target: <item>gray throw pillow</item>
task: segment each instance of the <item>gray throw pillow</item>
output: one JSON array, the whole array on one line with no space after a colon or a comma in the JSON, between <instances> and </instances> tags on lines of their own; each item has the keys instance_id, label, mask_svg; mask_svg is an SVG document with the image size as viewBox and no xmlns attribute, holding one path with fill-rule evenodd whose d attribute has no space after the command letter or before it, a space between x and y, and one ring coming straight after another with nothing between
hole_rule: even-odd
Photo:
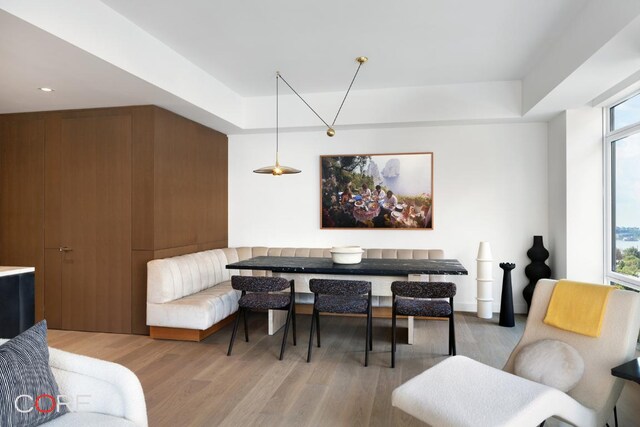
<instances>
[{"instance_id":1,"label":"gray throw pillow","mask_svg":"<svg viewBox=\"0 0 640 427\"><path fill-rule=\"evenodd\" d=\"M55 379L49 365L49 358L46 321L41 321L36 325L0 346L0 425L4 427L18 427L36 426L49 421L68 412L66 406L58 404L60 393Z\"/></svg>"},{"instance_id":2,"label":"gray throw pillow","mask_svg":"<svg viewBox=\"0 0 640 427\"><path fill-rule=\"evenodd\" d=\"M564 392L568 392L576 386L582 378L584 370L584 361L576 349L564 342L557 340L546 339L531 343L523 347L516 356L514 363L514 373L524 378L556 388Z\"/></svg>"}]
</instances>

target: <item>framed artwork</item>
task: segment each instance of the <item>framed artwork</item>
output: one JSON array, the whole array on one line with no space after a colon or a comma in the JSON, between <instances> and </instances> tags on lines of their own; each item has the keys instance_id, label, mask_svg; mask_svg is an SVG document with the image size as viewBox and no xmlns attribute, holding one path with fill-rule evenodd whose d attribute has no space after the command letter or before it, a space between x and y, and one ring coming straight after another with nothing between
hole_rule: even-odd
<instances>
[{"instance_id":1,"label":"framed artwork","mask_svg":"<svg viewBox=\"0 0 640 427\"><path fill-rule=\"evenodd\" d=\"M321 229L412 229L433 230L433 152L419 153L364 154L360 155L326 155L320 157L321 209Z\"/></svg>"}]
</instances>

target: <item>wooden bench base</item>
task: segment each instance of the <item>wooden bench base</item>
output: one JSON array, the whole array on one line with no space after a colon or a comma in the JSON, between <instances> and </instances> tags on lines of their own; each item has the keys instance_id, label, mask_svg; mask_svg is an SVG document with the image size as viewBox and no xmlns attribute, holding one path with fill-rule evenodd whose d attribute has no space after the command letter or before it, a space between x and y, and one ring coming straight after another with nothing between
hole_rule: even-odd
<instances>
[{"instance_id":1,"label":"wooden bench base","mask_svg":"<svg viewBox=\"0 0 640 427\"><path fill-rule=\"evenodd\" d=\"M213 334L235 320L237 313L235 313L217 323L205 330L201 330L181 328L172 328L166 327L150 326L150 337L156 339L161 339L198 342Z\"/></svg>"}]
</instances>

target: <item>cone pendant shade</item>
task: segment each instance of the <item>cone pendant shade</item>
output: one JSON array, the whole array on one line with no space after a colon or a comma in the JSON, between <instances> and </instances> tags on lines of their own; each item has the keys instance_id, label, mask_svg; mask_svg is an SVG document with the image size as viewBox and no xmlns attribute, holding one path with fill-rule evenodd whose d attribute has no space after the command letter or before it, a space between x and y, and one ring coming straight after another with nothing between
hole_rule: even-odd
<instances>
[{"instance_id":1,"label":"cone pendant shade","mask_svg":"<svg viewBox=\"0 0 640 427\"><path fill-rule=\"evenodd\" d=\"M252 172L262 174L269 174L277 176L288 174L296 174L302 171L291 167L280 165L276 158L276 164L272 166L267 166L257 169Z\"/></svg>"},{"instance_id":2,"label":"cone pendant shade","mask_svg":"<svg viewBox=\"0 0 640 427\"><path fill-rule=\"evenodd\" d=\"M253 173L264 174L270 174L276 176L287 174L296 174L302 172L299 170L291 167L279 165L275 165L273 166L268 166L254 170Z\"/></svg>"}]
</instances>

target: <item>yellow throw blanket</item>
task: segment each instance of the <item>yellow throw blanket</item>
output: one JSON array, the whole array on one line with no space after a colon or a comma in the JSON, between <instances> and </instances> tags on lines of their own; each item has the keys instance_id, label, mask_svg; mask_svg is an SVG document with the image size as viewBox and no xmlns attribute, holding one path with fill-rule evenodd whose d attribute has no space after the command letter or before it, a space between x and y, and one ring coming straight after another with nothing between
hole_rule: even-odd
<instances>
[{"instance_id":1,"label":"yellow throw blanket","mask_svg":"<svg viewBox=\"0 0 640 427\"><path fill-rule=\"evenodd\" d=\"M543 323L562 329L593 337L599 337L606 309L609 293L615 288L611 286L582 283L565 280L561 280L555 285Z\"/></svg>"}]
</instances>

